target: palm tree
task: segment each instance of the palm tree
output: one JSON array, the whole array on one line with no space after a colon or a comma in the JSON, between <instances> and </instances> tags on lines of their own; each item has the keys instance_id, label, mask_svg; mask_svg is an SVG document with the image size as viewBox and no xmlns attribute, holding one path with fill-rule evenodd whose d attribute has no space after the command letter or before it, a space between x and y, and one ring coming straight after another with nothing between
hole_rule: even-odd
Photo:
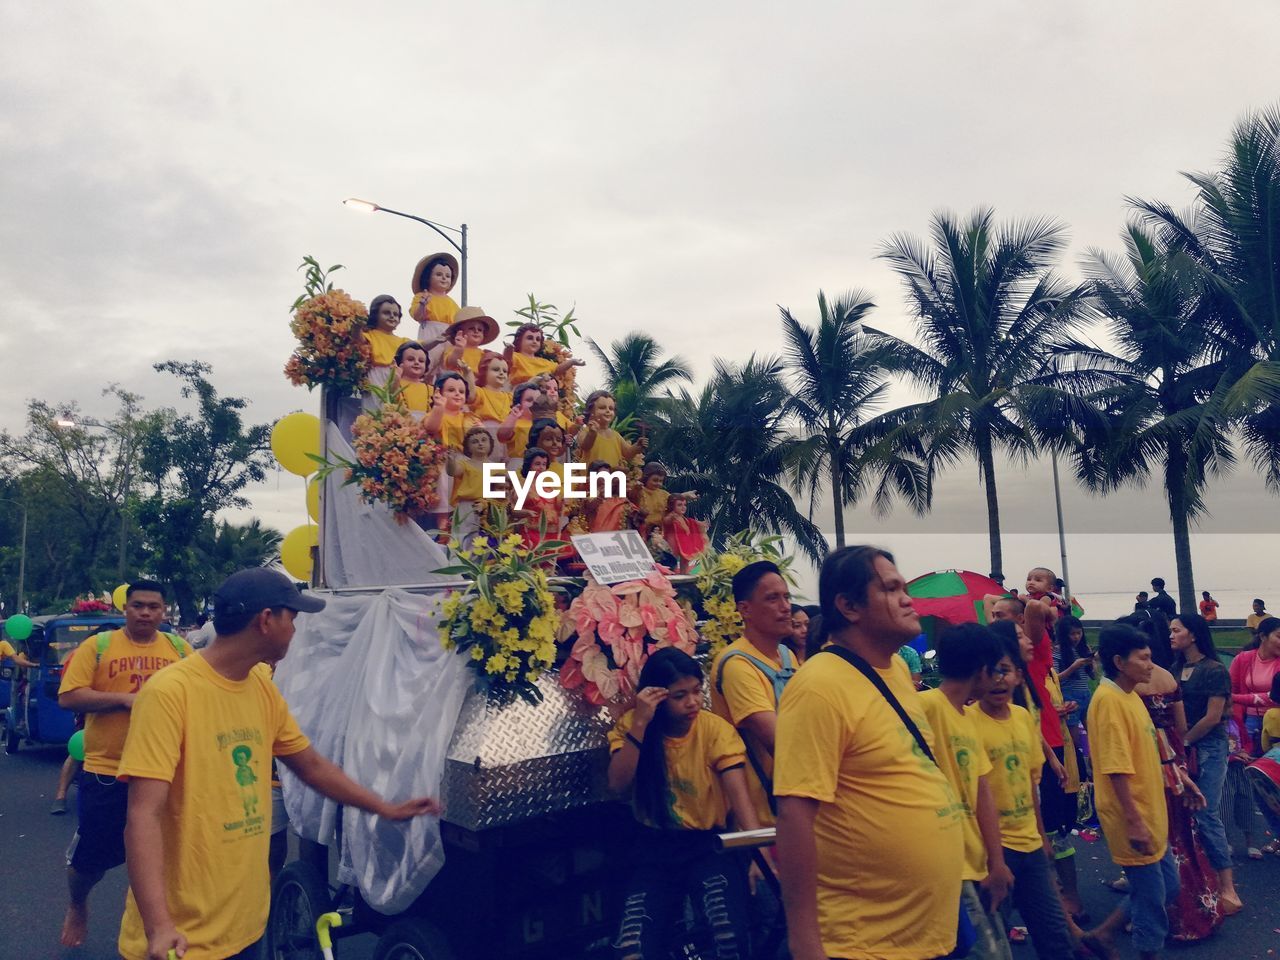
<instances>
[{"instance_id":1,"label":"palm tree","mask_svg":"<svg viewBox=\"0 0 1280 960\"><path fill-rule=\"evenodd\" d=\"M879 438L869 415L884 403L888 387L881 352L870 347L861 332L861 323L876 304L862 291L849 292L830 303L821 290L818 295L818 326L813 330L804 325L786 308L779 308L787 345L785 358L793 393L786 410L797 421L805 436L797 448L793 478L798 488L810 490L809 515L811 520L819 490L829 486L833 498L835 546L845 546L844 508L853 506L864 488L871 466L867 461L867 452ZM923 488L916 463L898 460L898 469L881 470L883 490L896 478L907 482L896 487L918 506L923 506Z\"/></svg>"},{"instance_id":2,"label":"palm tree","mask_svg":"<svg viewBox=\"0 0 1280 960\"><path fill-rule=\"evenodd\" d=\"M709 522L712 542L722 544L729 536L746 529L786 534L794 538L800 549L817 564L826 556L827 544L820 531L799 509L785 482L795 463L800 442L786 427L787 390L780 360L752 356L741 368L716 360L715 374L695 398L685 389L660 401L651 456L662 460L670 473L670 487L694 490L700 495L694 511Z\"/></svg>"},{"instance_id":3,"label":"palm tree","mask_svg":"<svg viewBox=\"0 0 1280 960\"><path fill-rule=\"evenodd\" d=\"M938 469L975 454L987 501L991 573L1003 576L999 508L994 461L997 448L1024 458L1034 453L1040 425L1033 420L1033 396L1042 407L1045 392L1060 393L1096 381L1093 371L1065 369L1056 356L1074 344L1064 339L1078 322L1082 311L1082 290L1056 277L1050 269L1067 242L1063 226L1048 219L995 227L993 210L979 209L961 224L952 213L938 213L932 218L933 250L912 235L894 235L884 246L879 256L889 261L904 282L921 346L870 328L871 344L887 350L886 367L904 374L931 392L933 398L893 412L900 426L895 436L907 446L918 442L925 457L930 487Z\"/></svg>"},{"instance_id":4,"label":"palm tree","mask_svg":"<svg viewBox=\"0 0 1280 960\"><path fill-rule=\"evenodd\" d=\"M1229 470L1237 460L1230 444L1230 423L1221 420L1210 401L1229 362L1223 358L1226 346L1207 318L1211 303L1192 260L1139 223L1132 223L1124 235L1125 256L1118 257L1090 249L1085 268L1091 283L1092 307L1106 323L1116 349L1097 359L1111 364L1118 375L1114 385L1094 395L1112 425L1106 443L1082 461L1081 480L1092 489L1106 491L1160 469L1173 531L1180 608L1189 611L1196 610L1189 524L1204 511L1203 493L1211 474Z\"/></svg>"},{"instance_id":5,"label":"palm tree","mask_svg":"<svg viewBox=\"0 0 1280 960\"><path fill-rule=\"evenodd\" d=\"M1156 230L1162 244L1191 258L1207 291L1204 319L1220 336L1222 379L1209 403L1221 424L1232 420L1238 425L1244 448L1272 491L1280 493L1280 397L1276 394L1280 359L1280 106L1243 116L1233 131L1222 167L1214 172L1185 175L1198 189L1195 204L1189 214L1179 214L1164 203L1134 201L1146 224Z\"/></svg>"},{"instance_id":6,"label":"palm tree","mask_svg":"<svg viewBox=\"0 0 1280 960\"><path fill-rule=\"evenodd\" d=\"M642 333L633 332L610 344L608 353L592 339L587 340L589 347L604 367L606 386L614 396L617 404L617 419L622 422L629 418L642 419L654 413L659 392L670 388L680 381L691 381L691 371L679 356L660 361L662 349L652 337Z\"/></svg>"}]
</instances>

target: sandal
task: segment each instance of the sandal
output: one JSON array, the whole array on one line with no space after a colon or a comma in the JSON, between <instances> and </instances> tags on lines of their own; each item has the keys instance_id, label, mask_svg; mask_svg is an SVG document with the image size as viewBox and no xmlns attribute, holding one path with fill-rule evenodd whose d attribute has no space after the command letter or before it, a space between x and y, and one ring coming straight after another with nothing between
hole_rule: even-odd
<instances>
[{"instance_id":1,"label":"sandal","mask_svg":"<svg viewBox=\"0 0 1280 960\"><path fill-rule=\"evenodd\" d=\"M1119 893L1127 893L1129 890L1129 883L1127 877L1122 876L1109 882L1103 881L1112 891Z\"/></svg>"},{"instance_id":2,"label":"sandal","mask_svg":"<svg viewBox=\"0 0 1280 960\"><path fill-rule=\"evenodd\" d=\"M1274 839L1263 846L1260 852L1263 854L1280 855L1280 839Z\"/></svg>"},{"instance_id":3,"label":"sandal","mask_svg":"<svg viewBox=\"0 0 1280 960\"><path fill-rule=\"evenodd\" d=\"M1261 860L1265 857L1259 848L1250 846L1247 850L1247 855L1250 860Z\"/></svg>"},{"instance_id":4,"label":"sandal","mask_svg":"<svg viewBox=\"0 0 1280 960\"><path fill-rule=\"evenodd\" d=\"M1026 943L1028 938L1028 931L1026 926L1011 926L1007 932L1007 938L1011 944L1021 945Z\"/></svg>"}]
</instances>

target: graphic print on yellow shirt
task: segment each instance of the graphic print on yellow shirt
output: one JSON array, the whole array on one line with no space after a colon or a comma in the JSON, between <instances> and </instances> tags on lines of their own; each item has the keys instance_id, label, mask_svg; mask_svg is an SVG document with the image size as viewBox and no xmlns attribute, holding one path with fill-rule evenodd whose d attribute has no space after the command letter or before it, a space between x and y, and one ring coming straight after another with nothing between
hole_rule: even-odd
<instances>
[{"instance_id":1,"label":"graphic print on yellow shirt","mask_svg":"<svg viewBox=\"0 0 1280 960\"><path fill-rule=\"evenodd\" d=\"M181 659L169 638L157 632L152 641L141 645L129 638L123 628L111 632L106 649L98 656L99 636L91 636L78 647L60 683L59 694L82 688L111 693L139 693L147 681L158 671ZM114 777L131 721L131 710L104 711L85 714L85 771ZM182 640L186 654L190 656L191 648Z\"/></svg>"},{"instance_id":2,"label":"graphic print on yellow shirt","mask_svg":"<svg viewBox=\"0 0 1280 960\"><path fill-rule=\"evenodd\" d=\"M859 960L908 960L945 955L953 949L964 859L961 806L947 779L921 750L897 714L865 676L835 654L818 654L808 659L786 687L779 707L773 787L777 797L798 796L820 801L814 828L817 851L817 890L819 925L827 956ZM937 755L937 742L903 661L895 657L890 667L878 672Z\"/></svg>"},{"instance_id":3,"label":"graphic print on yellow shirt","mask_svg":"<svg viewBox=\"0 0 1280 960\"><path fill-rule=\"evenodd\" d=\"M1043 842L1036 820L1034 801L1044 762L1039 725L1030 712L1014 703L1010 705L1011 716L1002 720L988 715L978 703L966 708L966 714L972 717L993 768L989 780L999 816L1003 847L1022 852L1029 852L1042 848Z\"/></svg>"},{"instance_id":4,"label":"graphic print on yellow shirt","mask_svg":"<svg viewBox=\"0 0 1280 960\"><path fill-rule=\"evenodd\" d=\"M986 853L976 816L978 784L979 778L991 774L992 766L973 718L954 707L941 690L934 689L921 692L920 699L938 745L935 755L939 766L947 777L964 807L963 825L965 864L963 879L977 881L984 879L988 873Z\"/></svg>"},{"instance_id":5,"label":"graphic print on yellow shirt","mask_svg":"<svg viewBox=\"0 0 1280 960\"><path fill-rule=\"evenodd\" d=\"M263 934L270 894L267 864L271 812L270 789L272 755L293 755L309 747L264 665L257 666L243 682L218 675L198 653L165 671L148 683L134 705L134 722L120 764L119 775L165 781L171 785L161 823L166 899L174 924L189 940L186 960L219 960L242 950ZM133 894L129 892L117 946L127 960L146 960L146 938Z\"/></svg>"},{"instance_id":6,"label":"graphic print on yellow shirt","mask_svg":"<svg viewBox=\"0 0 1280 960\"><path fill-rule=\"evenodd\" d=\"M1103 679L1090 703L1087 722L1094 773L1096 807L1112 858L1118 866L1138 866L1159 862L1167 849L1168 817L1156 730L1146 707L1136 692L1126 693L1110 679ZM1155 853L1138 854L1128 843L1126 821L1109 774L1128 774L1130 794L1141 818L1155 839Z\"/></svg>"},{"instance_id":7,"label":"graphic print on yellow shirt","mask_svg":"<svg viewBox=\"0 0 1280 960\"><path fill-rule=\"evenodd\" d=\"M664 742L668 787L668 809L679 829L702 830L722 828L726 825L728 809L719 776L723 771L746 764L745 748L736 731L722 719L702 710L697 716L689 732L682 737L667 737ZM611 755L621 749L634 720L634 711L628 711L608 734ZM657 826L640 817L638 810L637 817L649 827Z\"/></svg>"},{"instance_id":8,"label":"graphic print on yellow shirt","mask_svg":"<svg viewBox=\"0 0 1280 960\"><path fill-rule=\"evenodd\" d=\"M778 705L775 701L772 682L753 663L741 656L728 656L731 651L740 651L778 669L783 668L779 656L771 657L751 644L744 636L725 647L715 661L710 672L712 710L718 716L729 722L749 744L755 761L770 779L773 772L773 756L753 735L740 727L744 720L757 713L776 713ZM766 791L753 765L749 764L747 770L748 791L761 826L772 826L776 821Z\"/></svg>"}]
</instances>

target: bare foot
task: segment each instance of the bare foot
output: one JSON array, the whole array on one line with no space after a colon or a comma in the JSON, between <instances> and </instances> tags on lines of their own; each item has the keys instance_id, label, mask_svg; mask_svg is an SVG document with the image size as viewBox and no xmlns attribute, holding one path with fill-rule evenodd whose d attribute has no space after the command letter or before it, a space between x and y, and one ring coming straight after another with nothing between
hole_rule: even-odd
<instances>
[{"instance_id":1,"label":"bare foot","mask_svg":"<svg viewBox=\"0 0 1280 960\"><path fill-rule=\"evenodd\" d=\"M77 947L83 945L87 934L88 911L87 906L71 904L67 909L61 934L60 941L63 946L70 947Z\"/></svg>"},{"instance_id":2,"label":"bare foot","mask_svg":"<svg viewBox=\"0 0 1280 960\"><path fill-rule=\"evenodd\" d=\"M1219 902L1222 914L1228 917L1234 915L1242 910L1244 905L1238 896L1232 897L1225 895L1220 895Z\"/></svg>"},{"instance_id":3,"label":"bare foot","mask_svg":"<svg viewBox=\"0 0 1280 960\"><path fill-rule=\"evenodd\" d=\"M1083 948L1099 960L1119 960L1120 955L1115 949L1108 938L1100 932L1095 930L1084 934L1080 939L1080 943Z\"/></svg>"}]
</instances>

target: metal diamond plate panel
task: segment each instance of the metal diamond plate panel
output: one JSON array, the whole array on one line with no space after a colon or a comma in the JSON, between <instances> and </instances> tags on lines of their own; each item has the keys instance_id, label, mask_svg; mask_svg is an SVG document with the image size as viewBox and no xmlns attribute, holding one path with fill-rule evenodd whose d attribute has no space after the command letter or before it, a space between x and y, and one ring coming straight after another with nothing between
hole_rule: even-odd
<instances>
[{"instance_id":1,"label":"metal diamond plate panel","mask_svg":"<svg viewBox=\"0 0 1280 960\"><path fill-rule=\"evenodd\" d=\"M484 830L608 799L605 778L608 760L606 734L612 723L607 711L589 704L578 692L563 690L554 674L548 673L537 683L545 698L537 707L520 700L500 707L478 688L471 691L460 713L446 761L442 791L446 820L469 830Z\"/></svg>"}]
</instances>

